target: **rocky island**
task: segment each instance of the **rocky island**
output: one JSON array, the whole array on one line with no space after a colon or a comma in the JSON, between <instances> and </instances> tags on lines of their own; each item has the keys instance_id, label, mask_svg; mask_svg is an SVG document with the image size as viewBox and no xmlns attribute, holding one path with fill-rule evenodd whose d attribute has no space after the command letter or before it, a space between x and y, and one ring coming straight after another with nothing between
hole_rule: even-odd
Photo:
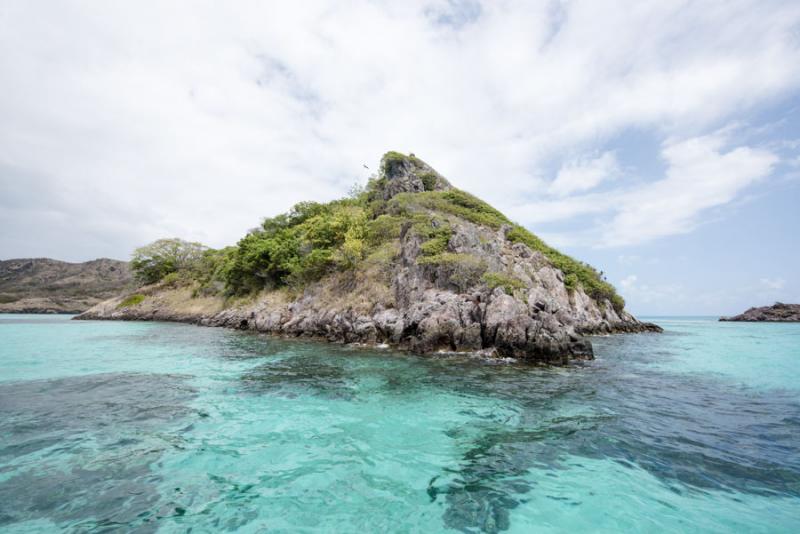
<instances>
[{"instance_id":1,"label":"rocky island","mask_svg":"<svg viewBox=\"0 0 800 534\"><path fill-rule=\"evenodd\" d=\"M762 322L800 322L800 304L788 304L777 302L773 306L753 307L741 314L729 317L721 317L718 321Z\"/></svg>"},{"instance_id":2,"label":"rocky island","mask_svg":"<svg viewBox=\"0 0 800 534\"><path fill-rule=\"evenodd\" d=\"M574 358L592 359L592 345L584 335L660 331L657 325L641 322L624 310L624 301L594 268L561 253L478 198L460 190L418 157L389 151L382 159L379 174L364 188L346 198L328 203L305 202L294 206L289 213L266 219L235 246L217 250L178 240L163 240L137 250L131 265L142 285L139 289L101 303L76 318L83 319L164 320L253 330L272 334L318 338L334 342L383 344L420 353L442 351L475 352L530 361L563 364Z\"/></svg>"},{"instance_id":3,"label":"rocky island","mask_svg":"<svg viewBox=\"0 0 800 534\"><path fill-rule=\"evenodd\" d=\"M0 313L80 313L100 302L117 295L133 285L133 278L127 262L103 258L81 263L72 263L46 258L7 259L0 261Z\"/></svg>"}]
</instances>

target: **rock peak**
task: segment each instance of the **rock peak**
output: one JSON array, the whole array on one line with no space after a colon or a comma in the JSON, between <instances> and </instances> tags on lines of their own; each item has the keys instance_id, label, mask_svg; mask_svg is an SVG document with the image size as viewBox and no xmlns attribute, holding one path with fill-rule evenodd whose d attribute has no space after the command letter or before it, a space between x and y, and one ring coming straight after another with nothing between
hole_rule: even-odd
<instances>
[{"instance_id":1,"label":"rock peak","mask_svg":"<svg viewBox=\"0 0 800 534\"><path fill-rule=\"evenodd\" d=\"M413 153L406 155L393 151L385 153L381 160L378 182L378 187L384 200L389 199L400 193L416 193L428 191L441 191L453 189L452 185L445 178L429 165L417 157Z\"/></svg>"}]
</instances>

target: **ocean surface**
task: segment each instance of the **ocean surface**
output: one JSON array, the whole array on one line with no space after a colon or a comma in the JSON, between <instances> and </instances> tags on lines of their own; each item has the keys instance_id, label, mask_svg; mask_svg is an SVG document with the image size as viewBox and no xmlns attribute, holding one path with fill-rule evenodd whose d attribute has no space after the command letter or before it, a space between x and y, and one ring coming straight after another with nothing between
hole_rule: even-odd
<instances>
[{"instance_id":1,"label":"ocean surface","mask_svg":"<svg viewBox=\"0 0 800 534\"><path fill-rule=\"evenodd\" d=\"M256 334L178 324L70 321L66 316L0 315L0 532L520 532L800 532L800 324L719 323L713 318L650 318L665 328L665 333L594 338L597 360L565 368L541 368L456 356L419 357L399 353L274 339Z\"/></svg>"}]
</instances>

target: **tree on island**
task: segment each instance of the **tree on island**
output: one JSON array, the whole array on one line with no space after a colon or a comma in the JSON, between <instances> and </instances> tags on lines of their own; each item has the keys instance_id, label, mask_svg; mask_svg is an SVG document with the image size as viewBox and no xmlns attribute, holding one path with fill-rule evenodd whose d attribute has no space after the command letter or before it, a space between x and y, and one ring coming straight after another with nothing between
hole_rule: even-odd
<instances>
[{"instance_id":1,"label":"tree on island","mask_svg":"<svg viewBox=\"0 0 800 534\"><path fill-rule=\"evenodd\" d=\"M199 264L209 247L197 242L188 242L178 238L158 239L152 243L138 248L133 252L130 266L137 280L144 284L151 284L159 281L169 274L183 272L192 270Z\"/></svg>"}]
</instances>

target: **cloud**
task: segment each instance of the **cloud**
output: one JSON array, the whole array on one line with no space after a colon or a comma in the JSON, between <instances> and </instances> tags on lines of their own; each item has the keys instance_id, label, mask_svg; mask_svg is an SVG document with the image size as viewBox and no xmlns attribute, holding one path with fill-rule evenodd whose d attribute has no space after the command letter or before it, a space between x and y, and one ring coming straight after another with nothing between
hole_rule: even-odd
<instances>
[{"instance_id":1,"label":"cloud","mask_svg":"<svg viewBox=\"0 0 800 534\"><path fill-rule=\"evenodd\" d=\"M759 282L762 288L770 290L780 290L785 287L786 281L782 278L760 278Z\"/></svg>"},{"instance_id":2,"label":"cloud","mask_svg":"<svg viewBox=\"0 0 800 534\"><path fill-rule=\"evenodd\" d=\"M635 275L629 275L618 282L620 286L623 290L628 290L633 288L639 278Z\"/></svg>"},{"instance_id":3,"label":"cloud","mask_svg":"<svg viewBox=\"0 0 800 534\"><path fill-rule=\"evenodd\" d=\"M377 3L364 0L345 3L174 3L8 2L0 19L0 115L0 164L16 171L0 175L4 186L48 192L38 196L16 194L14 205L0 205L0 217L19 231L0 235L0 256L63 254L66 259L86 259L95 255L124 257L137 244L172 234L218 246L233 243L263 216L274 214L301 200L339 197L386 149L414 151L459 185L529 223L608 214L611 205L615 223L603 229L602 244L631 244L692 228L707 209L722 204L765 173L771 161L765 151L746 146L727 152L706 138L721 124L800 89L800 47L796 36L800 7L796 2L624 2L613 8L596 2L522 2L432 1ZM651 131L664 145L671 170L661 186L643 184L599 194L591 191L614 175L614 157L604 143L630 129ZM651 203L662 194L676 211L637 208L635 202ZM697 177L739 168L730 182ZM89 227L104 235L90 246L82 245ZM574 153L602 155L575 161Z\"/></svg>"},{"instance_id":4,"label":"cloud","mask_svg":"<svg viewBox=\"0 0 800 534\"><path fill-rule=\"evenodd\" d=\"M747 147L738 147L726 152L722 150L726 138L721 135L710 135L678 141L670 141L663 147L662 154L669 167L665 178L633 191L621 194L616 214L604 230L603 241L605 245L629 245L641 243L659 237L689 232L697 225L699 215L711 208L729 203L746 187L770 174L778 160L777 156L766 150Z\"/></svg>"},{"instance_id":5,"label":"cloud","mask_svg":"<svg viewBox=\"0 0 800 534\"><path fill-rule=\"evenodd\" d=\"M640 244L661 237L689 232L699 224L701 216L712 208L730 203L747 187L769 175L779 160L777 156L768 150L743 146L725 149L729 133L722 130L709 135L679 140L672 139L665 142L660 152L668 168L663 178L641 184L624 186L601 193L578 195L566 198L547 199L511 208L512 215L528 224L566 220L582 216L602 214L607 221L589 226L589 231L583 233L583 243L599 246L627 246Z\"/></svg>"},{"instance_id":6,"label":"cloud","mask_svg":"<svg viewBox=\"0 0 800 534\"><path fill-rule=\"evenodd\" d=\"M623 278L619 281L618 285L624 298L630 302L634 302L638 305L655 303L657 304L667 301L673 304L687 300L684 287L680 284L641 284L637 275L633 274Z\"/></svg>"},{"instance_id":7,"label":"cloud","mask_svg":"<svg viewBox=\"0 0 800 534\"><path fill-rule=\"evenodd\" d=\"M577 192L582 192L593 188L608 179L619 173L617 160L613 152L606 152L594 159L587 159L569 161L562 165L555 180L550 184L549 191L553 195L561 197Z\"/></svg>"}]
</instances>

